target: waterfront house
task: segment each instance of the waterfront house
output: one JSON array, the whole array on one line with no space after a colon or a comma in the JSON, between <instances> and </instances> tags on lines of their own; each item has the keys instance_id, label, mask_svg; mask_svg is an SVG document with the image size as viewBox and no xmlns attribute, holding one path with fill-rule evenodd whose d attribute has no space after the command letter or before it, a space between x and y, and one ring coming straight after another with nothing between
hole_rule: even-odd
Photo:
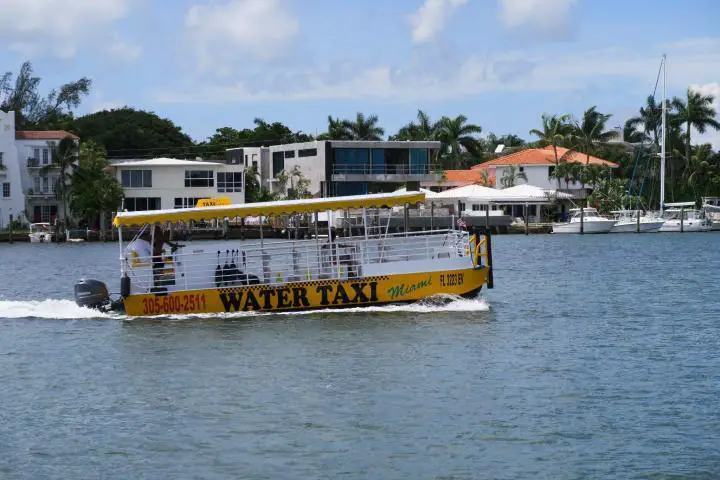
<instances>
[{"instance_id":1,"label":"waterfront house","mask_svg":"<svg viewBox=\"0 0 720 480\"><path fill-rule=\"evenodd\" d=\"M370 141L321 140L309 142L261 147L247 147L227 149L226 160L229 164L242 164L249 167L256 166L263 186L274 192L284 193L291 186L289 181L286 185L280 185L281 171L289 174L297 167L305 178L310 181L309 190L312 195L325 197L351 195L393 191L402 186L407 186L412 190L418 190L421 182L441 180L442 176L434 162L441 142L431 141Z\"/></svg>"},{"instance_id":2,"label":"waterfront house","mask_svg":"<svg viewBox=\"0 0 720 480\"><path fill-rule=\"evenodd\" d=\"M515 167L516 171L524 173L528 180L515 179L514 184L529 184L545 189L558 189L558 180L552 177L555 167L555 158L552 146L544 148L529 148L473 166L471 170L481 171L485 170L488 175L495 178L495 186L503 187L502 180L510 166ZM614 169L620 166L615 163L592 156L588 157L583 153L570 151L562 147L557 147L558 158L562 158L562 161L593 165L602 165ZM576 198L585 198L593 187L592 185L586 185L584 189L580 182L570 179L560 181L561 190L572 195Z\"/></svg>"},{"instance_id":3,"label":"waterfront house","mask_svg":"<svg viewBox=\"0 0 720 480\"><path fill-rule=\"evenodd\" d=\"M54 167L52 150L55 144L64 138L69 136L77 142L80 138L66 131L15 131L15 112L0 112L0 177L0 185L3 189L0 193L0 228L6 227L12 220L18 220L23 223L28 222L52 222L59 216L64 217L63 206L56 194L57 181L59 172Z\"/></svg>"},{"instance_id":4,"label":"waterfront house","mask_svg":"<svg viewBox=\"0 0 720 480\"><path fill-rule=\"evenodd\" d=\"M158 158L141 160L114 160L111 166L118 181L124 189L124 201L123 208L129 211L152 210L195 207L199 199L225 197L233 204L245 203L244 180L244 164L237 164L197 160L185 160L170 158Z\"/></svg>"}]
</instances>

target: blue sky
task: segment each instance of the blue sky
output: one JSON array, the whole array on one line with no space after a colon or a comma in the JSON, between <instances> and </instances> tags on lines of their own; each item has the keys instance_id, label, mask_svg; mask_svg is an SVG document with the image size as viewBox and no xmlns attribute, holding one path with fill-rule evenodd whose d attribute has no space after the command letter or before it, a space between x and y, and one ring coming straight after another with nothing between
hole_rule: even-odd
<instances>
[{"instance_id":1,"label":"blue sky","mask_svg":"<svg viewBox=\"0 0 720 480\"><path fill-rule=\"evenodd\" d=\"M204 139L220 126L249 127L254 117L284 122L293 129L318 134L326 129L328 115L351 118L357 111L378 115L388 134L414 118L419 107L435 118L463 113L487 133L515 133L527 139L529 130L538 126L542 112L579 114L592 104L614 116L610 123L618 125L634 113L652 91L662 52L668 53L668 94L679 95L689 86L720 96L720 3L715 0L656 1L578 0L167 0L0 0L0 71L17 70L24 59L31 60L46 89L85 75L95 81L78 114L124 105L150 110L173 120L195 139ZM720 148L720 135L706 135Z\"/></svg>"}]
</instances>

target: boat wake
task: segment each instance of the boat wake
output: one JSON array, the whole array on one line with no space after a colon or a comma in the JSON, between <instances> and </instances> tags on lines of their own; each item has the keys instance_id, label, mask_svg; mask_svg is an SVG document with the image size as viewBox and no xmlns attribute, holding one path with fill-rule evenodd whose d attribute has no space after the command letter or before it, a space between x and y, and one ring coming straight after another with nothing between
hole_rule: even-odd
<instances>
[{"instance_id":1,"label":"boat wake","mask_svg":"<svg viewBox=\"0 0 720 480\"><path fill-rule=\"evenodd\" d=\"M346 314L377 313L381 314L406 313L419 313L485 312L490 310L489 304L481 297L470 299L449 295L439 295L415 303L407 304L397 304L351 308L330 309L295 312L240 312L217 314L207 314L173 315L161 317L129 317L124 315L103 313L95 310L78 306L72 300L12 301L0 300L0 319L63 319L67 320L80 319L117 319L164 318L174 320L193 319L226 319L269 316Z\"/></svg>"},{"instance_id":2,"label":"boat wake","mask_svg":"<svg viewBox=\"0 0 720 480\"><path fill-rule=\"evenodd\" d=\"M73 300L61 300L47 299L40 301L14 301L0 300L0 319L26 319L30 318L37 319L82 319L113 318L111 316L95 310L78 306Z\"/></svg>"}]
</instances>

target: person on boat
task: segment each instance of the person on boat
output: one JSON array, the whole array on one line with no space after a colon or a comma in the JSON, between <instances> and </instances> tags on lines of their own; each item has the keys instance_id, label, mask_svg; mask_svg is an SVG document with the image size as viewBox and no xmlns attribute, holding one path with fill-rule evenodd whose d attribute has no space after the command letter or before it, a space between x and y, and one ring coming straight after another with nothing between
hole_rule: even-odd
<instances>
[{"instance_id":1,"label":"person on boat","mask_svg":"<svg viewBox=\"0 0 720 480\"><path fill-rule=\"evenodd\" d=\"M140 234L141 235L127 246L127 257L132 267L150 266L151 256L152 258L151 234L150 229L146 229Z\"/></svg>"},{"instance_id":2,"label":"person on boat","mask_svg":"<svg viewBox=\"0 0 720 480\"><path fill-rule=\"evenodd\" d=\"M158 225L153 226L154 232L152 251L152 264L154 281L156 286L160 286L174 283L174 279L171 279L166 270L165 260L164 256L168 246L171 252L175 252L179 246L178 244L166 239L162 227Z\"/></svg>"}]
</instances>

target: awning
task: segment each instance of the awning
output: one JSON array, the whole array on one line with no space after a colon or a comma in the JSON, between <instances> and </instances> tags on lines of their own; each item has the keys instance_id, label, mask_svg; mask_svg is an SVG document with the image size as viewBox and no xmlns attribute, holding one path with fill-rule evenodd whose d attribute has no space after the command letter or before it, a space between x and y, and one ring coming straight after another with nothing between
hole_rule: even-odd
<instances>
[{"instance_id":1,"label":"awning","mask_svg":"<svg viewBox=\"0 0 720 480\"><path fill-rule=\"evenodd\" d=\"M196 208L125 212L119 212L113 222L115 227L170 222L207 220L239 217L285 215L308 213L358 208L376 208L391 207L406 204L414 204L425 201L425 193L412 191L401 193L391 193L323 198L318 198L217 206Z\"/></svg>"}]
</instances>

